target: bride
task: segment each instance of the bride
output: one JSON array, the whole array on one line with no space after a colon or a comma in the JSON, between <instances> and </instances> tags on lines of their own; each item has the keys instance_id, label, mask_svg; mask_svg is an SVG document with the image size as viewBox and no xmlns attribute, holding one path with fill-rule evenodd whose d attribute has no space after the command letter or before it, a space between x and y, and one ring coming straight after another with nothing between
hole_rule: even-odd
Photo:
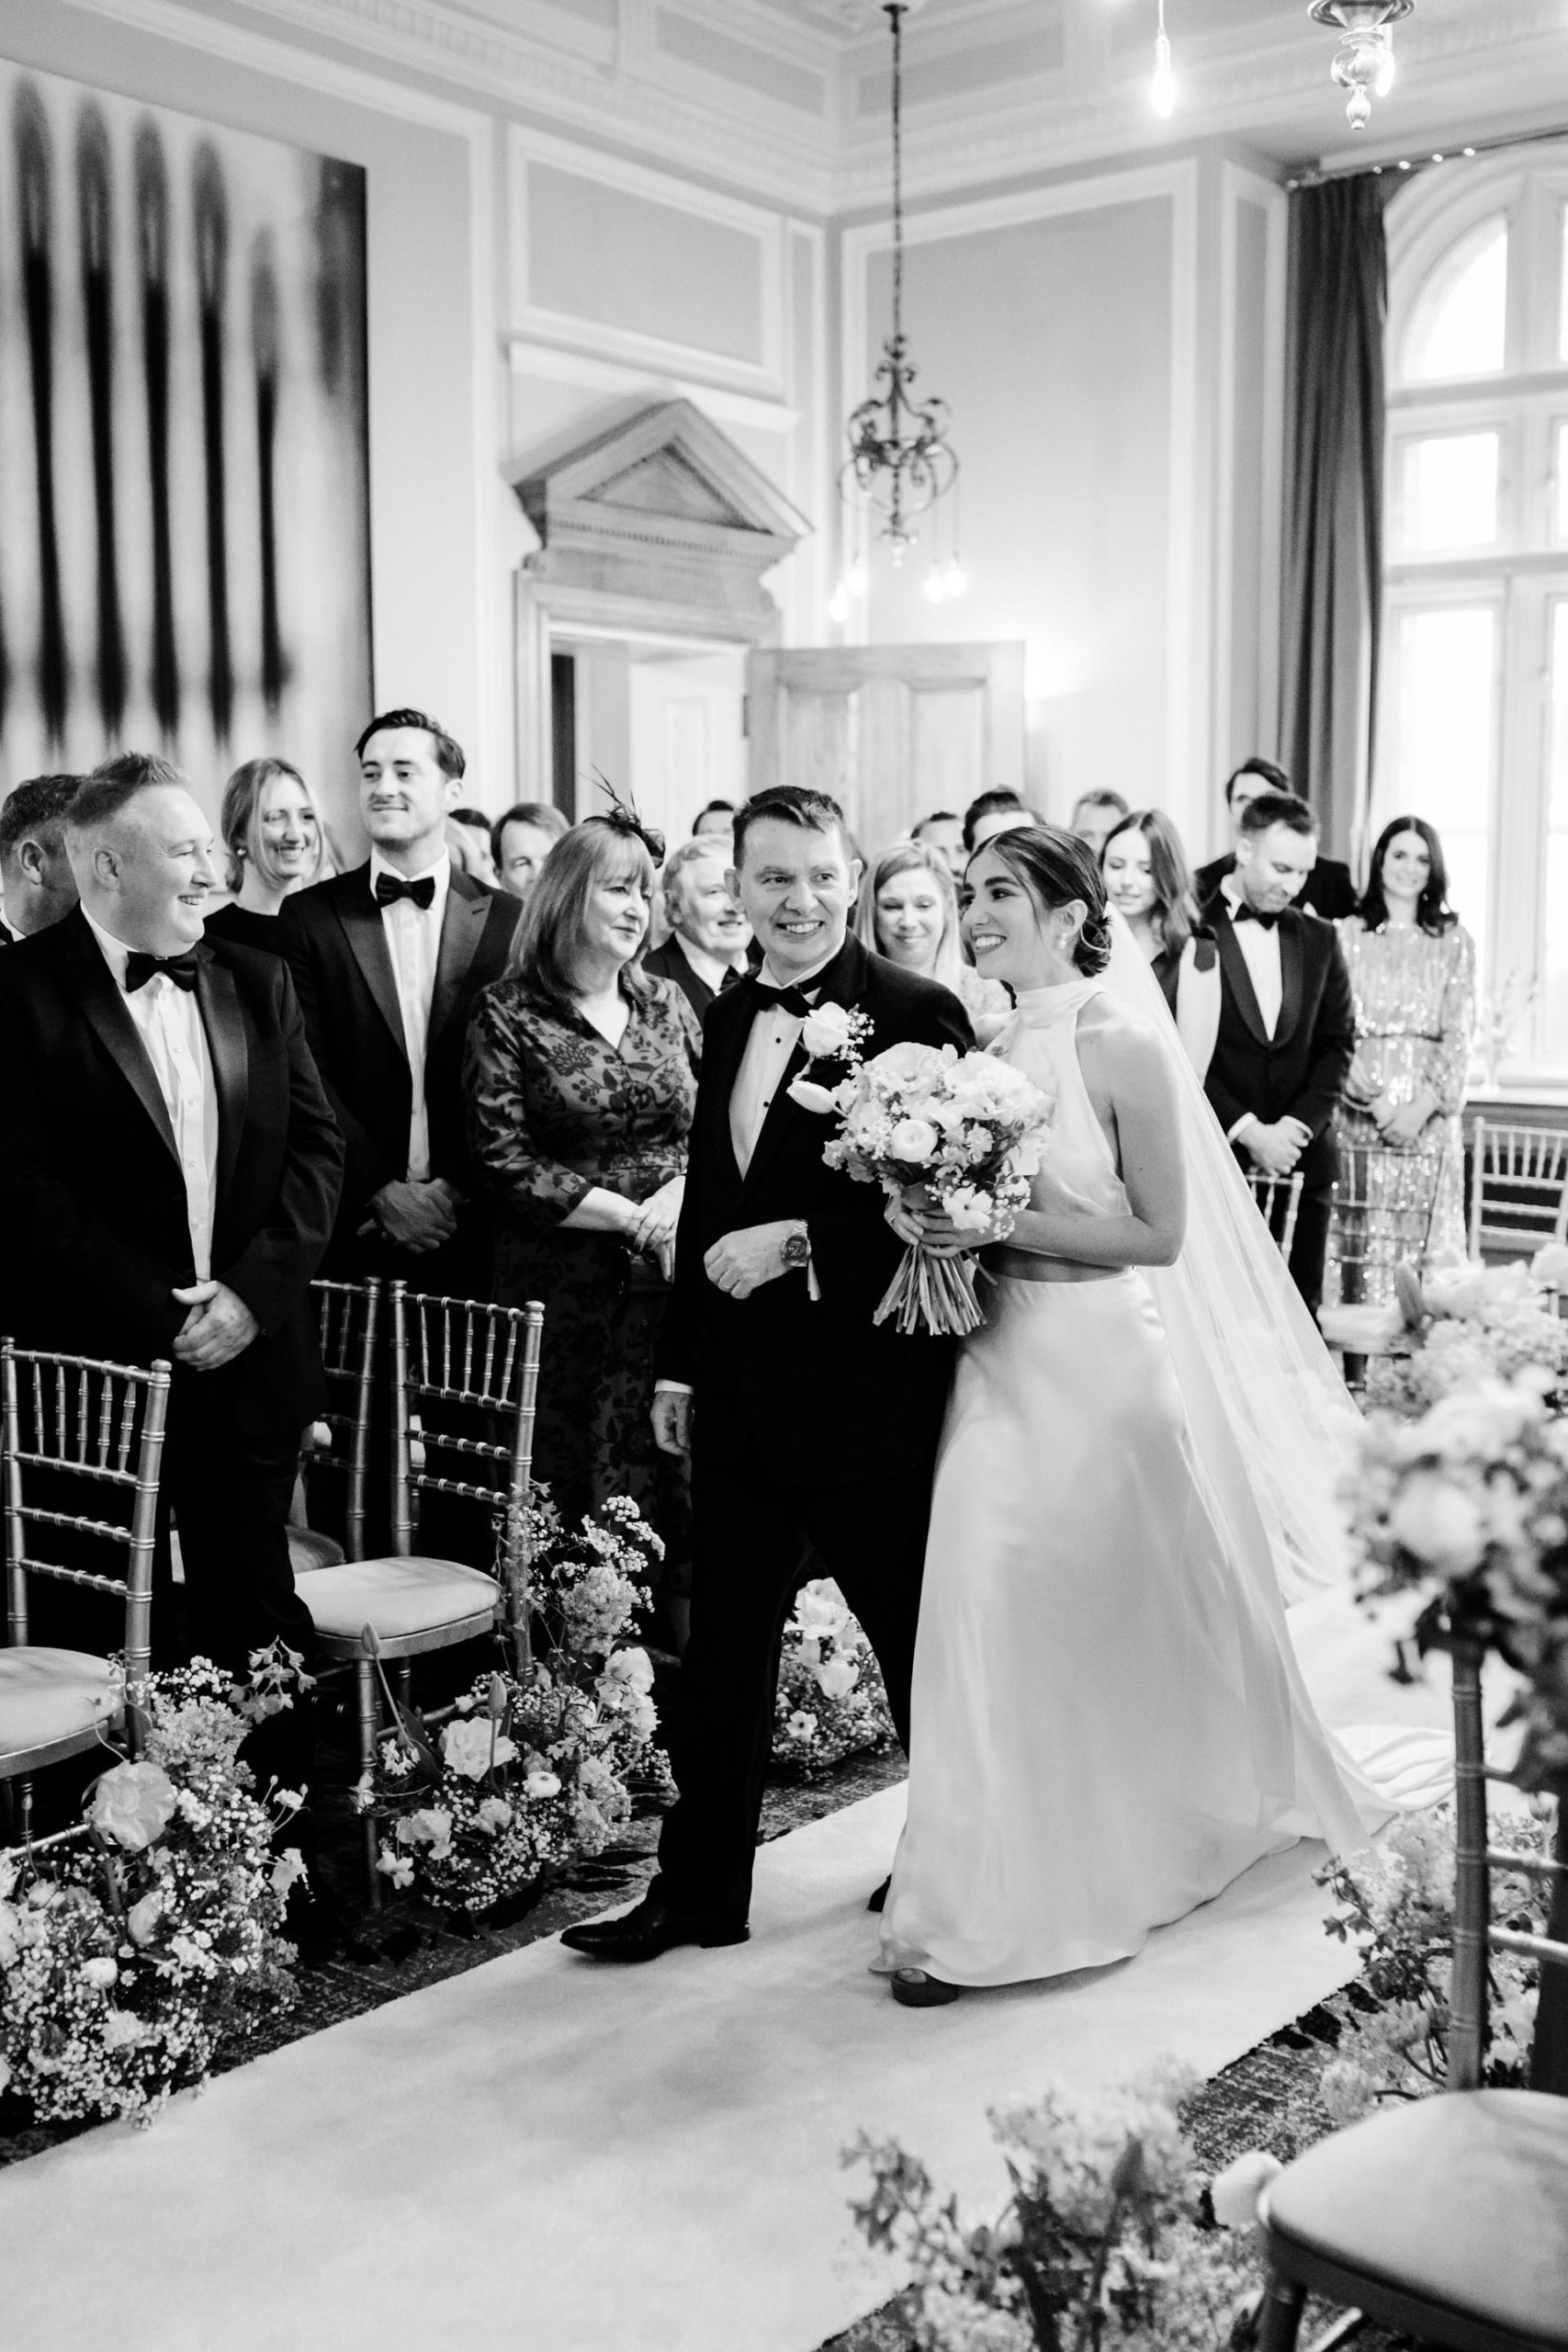
<instances>
[{"instance_id":1,"label":"bride","mask_svg":"<svg viewBox=\"0 0 1568 2352\"><path fill-rule=\"evenodd\" d=\"M1045 1164L1005 1241L987 1250L988 1321L962 1349L938 1464L914 1671L908 1818L884 1912L879 1967L908 2007L1120 1960L1265 1856L1308 1836L1353 1850L1393 1809L1315 1718L1292 1650L1281 1596L1335 1577L1339 1544L1329 1472L1354 1413L1182 1055L1155 984L1081 843L1053 828L1000 834L969 863L964 929L980 973L1012 986L1018 1012L993 1046L1056 1099ZM888 1213L903 1237L952 1251L982 1240L911 1199Z\"/></svg>"}]
</instances>

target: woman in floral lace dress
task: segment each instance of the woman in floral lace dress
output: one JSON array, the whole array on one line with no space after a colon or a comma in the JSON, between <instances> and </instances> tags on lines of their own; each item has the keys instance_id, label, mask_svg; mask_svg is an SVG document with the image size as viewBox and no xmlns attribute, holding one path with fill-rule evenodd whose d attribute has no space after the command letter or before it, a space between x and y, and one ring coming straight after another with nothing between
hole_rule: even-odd
<instances>
[{"instance_id":1,"label":"woman in floral lace dress","mask_svg":"<svg viewBox=\"0 0 1568 2352\"><path fill-rule=\"evenodd\" d=\"M627 822L594 818L578 826L556 845L525 904L509 972L478 999L469 1026L464 1081L471 1149L501 1206L495 1296L505 1305L542 1300L545 1313L534 1470L570 1519L617 1494L630 1495L667 1544L657 1636L682 1643L689 1516L682 1464L655 1449L650 1426L654 1348L672 1261L702 1040L696 1022L675 983L645 976L633 961L647 932L655 866L645 841Z\"/></svg>"},{"instance_id":2,"label":"woman in floral lace dress","mask_svg":"<svg viewBox=\"0 0 1568 2352\"><path fill-rule=\"evenodd\" d=\"M1461 1114L1475 1012L1474 941L1448 906L1446 865L1438 832L1421 818L1402 815L1385 826L1372 854L1369 884L1358 911L1337 925L1355 998L1359 1043L1338 1118L1339 1142L1350 1189L1366 1193L1368 1209L1342 1212L1348 1256L1365 1262L1341 1265L1341 1296L1378 1303L1393 1296L1393 1268L1431 1209L1425 1255L1464 1249Z\"/></svg>"}]
</instances>

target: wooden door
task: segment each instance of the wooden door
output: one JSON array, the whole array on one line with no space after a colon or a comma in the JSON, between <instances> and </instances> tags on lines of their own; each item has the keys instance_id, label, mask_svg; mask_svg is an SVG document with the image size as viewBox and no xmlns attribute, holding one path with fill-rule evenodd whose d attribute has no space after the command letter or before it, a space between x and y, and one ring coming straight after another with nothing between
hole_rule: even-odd
<instances>
[{"instance_id":1,"label":"wooden door","mask_svg":"<svg viewBox=\"0 0 1568 2352\"><path fill-rule=\"evenodd\" d=\"M825 790L839 801L856 837L872 855L903 834L919 818L941 808L960 814L979 791L998 785L1022 790L1024 757L1024 645L1019 642L752 650L748 657L748 776L750 794L784 782Z\"/></svg>"}]
</instances>

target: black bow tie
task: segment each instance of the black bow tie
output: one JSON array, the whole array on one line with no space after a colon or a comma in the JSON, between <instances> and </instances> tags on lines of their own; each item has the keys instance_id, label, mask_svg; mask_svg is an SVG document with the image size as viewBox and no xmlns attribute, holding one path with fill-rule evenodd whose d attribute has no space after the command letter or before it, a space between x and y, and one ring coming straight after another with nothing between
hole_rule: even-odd
<instances>
[{"instance_id":1,"label":"black bow tie","mask_svg":"<svg viewBox=\"0 0 1568 2352\"><path fill-rule=\"evenodd\" d=\"M770 986L755 975L747 975L742 983L761 1009L783 1012L803 1020L812 1010L812 1000L802 989L793 986L778 989Z\"/></svg>"},{"instance_id":2,"label":"black bow tie","mask_svg":"<svg viewBox=\"0 0 1568 2352\"><path fill-rule=\"evenodd\" d=\"M143 951L130 951L127 958L125 988L127 993L134 992L158 976L163 976L177 987L187 991L196 989L197 975L197 959L193 950L173 957L160 957Z\"/></svg>"},{"instance_id":3,"label":"black bow tie","mask_svg":"<svg viewBox=\"0 0 1568 2352\"><path fill-rule=\"evenodd\" d=\"M1236 924L1246 922L1254 922L1266 930L1272 930L1280 919L1279 911L1267 912L1257 910L1243 899L1235 906L1232 912L1233 922Z\"/></svg>"},{"instance_id":4,"label":"black bow tie","mask_svg":"<svg viewBox=\"0 0 1568 2352\"><path fill-rule=\"evenodd\" d=\"M435 876L428 875L413 881L385 872L377 875L374 893L378 906L383 909L402 899L412 900L422 911L432 907L435 891Z\"/></svg>"}]
</instances>

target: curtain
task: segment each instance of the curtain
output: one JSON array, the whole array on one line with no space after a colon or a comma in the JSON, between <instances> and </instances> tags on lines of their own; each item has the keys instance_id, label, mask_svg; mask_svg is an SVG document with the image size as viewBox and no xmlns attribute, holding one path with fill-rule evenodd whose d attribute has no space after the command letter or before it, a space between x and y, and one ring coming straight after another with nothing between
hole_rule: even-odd
<instances>
[{"instance_id":1,"label":"curtain","mask_svg":"<svg viewBox=\"0 0 1568 2352\"><path fill-rule=\"evenodd\" d=\"M1326 853L1350 860L1357 873L1364 854L1376 705L1382 589L1386 260L1383 212L1388 179L1367 173L1298 190L1291 198L1283 582L1281 758L1296 787L1319 813Z\"/></svg>"}]
</instances>

